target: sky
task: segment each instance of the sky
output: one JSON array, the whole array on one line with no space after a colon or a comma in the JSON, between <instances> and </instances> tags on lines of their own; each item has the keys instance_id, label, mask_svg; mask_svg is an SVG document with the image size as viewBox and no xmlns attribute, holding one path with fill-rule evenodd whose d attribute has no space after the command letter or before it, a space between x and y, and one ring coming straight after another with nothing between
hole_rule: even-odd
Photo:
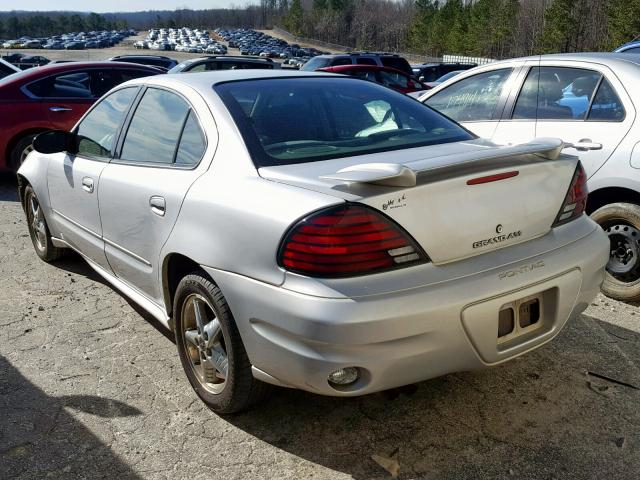
<instances>
[{"instance_id":1,"label":"sky","mask_svg":"<svg viewBox=\"0 0 640 480\"><path fill-rule=\"evenodd\" d=\"M233 6L243 6L249 3L257 3L249 0L105 0L23 0L19 2L9 2L3 6L0 2L0 11L5 10L5 5L17 10L46 11L59 10L97 12L96 13L126 11L157 10L173 10L177 8L203 9L208 8L227 8Z\"/></svg>"}]
</instances>

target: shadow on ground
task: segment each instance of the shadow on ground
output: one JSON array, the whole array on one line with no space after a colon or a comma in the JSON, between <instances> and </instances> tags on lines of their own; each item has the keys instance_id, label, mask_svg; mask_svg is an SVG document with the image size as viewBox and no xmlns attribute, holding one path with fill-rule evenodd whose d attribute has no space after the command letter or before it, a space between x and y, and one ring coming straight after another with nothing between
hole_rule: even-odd
<instances>
[{"instance_id":1,"label":"shadow on ground","mask_svg":"<svg viewBox=\"0 0 640 480\"><path fill-rule=\"evenodd\" d=\"M0 201L18 201L18 191L16 175L14 173L6 172L0 172Z\"/></svg>"},{"instance_id":2,"label":"shadow on ground","mask_svg":"<svg viewBox=\"0 0 640 480\"><path fill-rule=\"evenodd\" d=\"M555 478L601 478L636 479L640 473L640 414L637 409L640 391L586 374L592 371L634 385L640 385L637 365L640 365L640 336L636 333L583 315L568 325L560 337L544 348L505 365L483 371L460 373L421 383L413 390L388 392L350 399L327 398L292 390L278 390L270 401L249 412L228 418L229 422L264 441L307 460L361 479L390 477L371 458L372 454L391 456L400 463L401 478L461 479L472 478L550 479Z\"/></svg>"},{"instance_id":3,"label":"shadow on ground","mask_svg":"<svg viewBox=\"0 0 640 480\"><path fill-rule=\"evenodd\" d=\"M69 479L93 477L127 479L140 478L112 452L110 448L87 429L68 412L73 410L108 418L136 416L142 413L138 409L118 401L89 395L49 396L26 379L4 357L0 356L0 428L0 478L49 478Z\"/></svg>"}]
</instances>

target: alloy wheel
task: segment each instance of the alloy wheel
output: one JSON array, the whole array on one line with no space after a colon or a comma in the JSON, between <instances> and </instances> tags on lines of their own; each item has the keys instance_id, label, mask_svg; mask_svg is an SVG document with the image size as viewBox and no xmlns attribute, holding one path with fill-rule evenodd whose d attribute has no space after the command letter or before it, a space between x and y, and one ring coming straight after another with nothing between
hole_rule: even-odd
<instances>
[{"instance_id":1,"label":"alloy wheel","mask_svg":"<svg viewBox=\"0 0 640 480\"><path fill-rule=\"evenodd\" d=\"M189 295L184 302L181 314L182 336L185 349L191 367L200 384L209 392L213 394L220 394L225 388L228 375L228 359L222 327L212 307L206 298L196 293Z\"/></svg>"}]
</instances>

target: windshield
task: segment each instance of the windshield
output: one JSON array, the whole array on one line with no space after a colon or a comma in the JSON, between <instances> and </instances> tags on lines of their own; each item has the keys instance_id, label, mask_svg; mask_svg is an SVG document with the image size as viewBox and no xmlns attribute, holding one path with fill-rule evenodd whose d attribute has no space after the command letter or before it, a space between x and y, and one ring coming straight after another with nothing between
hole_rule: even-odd
<instances>
[{"instance_id":1,"label":"windshield","mask_svg":"<svg viewBox=\"0 0 640 480\"><path fill-rule=\"evenodd\" d=\"M470 133L454 122L413 99L371 82L337 76L333 77L258 79L223 83L214 87L231 113L242 134L257 167L308 162L473 139Z\"/></svg>"}]
</instances>

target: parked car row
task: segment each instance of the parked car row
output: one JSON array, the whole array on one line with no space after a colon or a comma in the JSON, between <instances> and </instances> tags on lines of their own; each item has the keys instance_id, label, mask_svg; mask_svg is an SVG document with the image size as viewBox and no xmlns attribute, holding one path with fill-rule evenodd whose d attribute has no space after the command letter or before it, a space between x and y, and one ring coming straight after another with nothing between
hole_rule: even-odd
<instances>
[{"instance_id":1,"label":"parked car row","mask_svg":"<svg viewBox=\"0 0 640 480\"><path fill-rule=\"evenodd\" d=\"M23 37L19 39L5 41L1 46L6 49L21 48L38 49L40 48L58 50L66 49L71 50L76 50L88 48L105 48L113 46L117 44L129 36L138 34L133 30L122 30L114 31L104 31L76 32L48 37L35 39L28 37Z\"/></svg>"},{"instance_id":2,"label":"parked car row","mask_svg":"<svg viewBox=\"0 0 640 480\"><path fill-rule=\"evenodd\" d=\"M226 29L218 28L213 31L227 42L230 48L239 48L241 55L249 55L285 59L297 58L298 59L309 58L329 52L323 52L314 48L304 48L297 44L290 44L286 41L282 39L273 37L267 34L250 29Z\"/></svg>"},{"instance_id":3,"label":"parked car row","mask_svg":"<svg viewBox=\"0 0 640 480\"><path fill-rule=\"evenodd\" d=\"M264 397L269 383L334 396L362 395L456 371L496 365L533 350L555 337L570 318L585 310L601 287L612 298L640 300L640 139L635 105L640 102L640 56L625 54L574 54L528 57L446 72L453 75L414 99L399 93L424 87L393 54L361 52L313 57L306 72L275 71L277 63L268 57L212 56L189 60L173 67L170 73L228 70L217 74L161 75L156 67L119 62L51 64L0 79L0 101L12 123L0 116L0 152L18 172L20 193L34 250L44 261L56 261L68 248L78 251L98 273L174 332L181 363L196 394L217 413L242 411Z\"/></svg>"},{"instance_id":4,"label":"parked car row","mask_svg":"<svg viewBox=\"0 0 640 480\"><path fill-rule=\"evenodd\" d=\"M135 42L134 47L138 49L169 50L173 50L181 52L194 53L227 54L227 47L222 43L210 38L207 31L184 27L176 29L172 28L166 29L150 29L145 40Z\"/></svg>"}]
</instances>

